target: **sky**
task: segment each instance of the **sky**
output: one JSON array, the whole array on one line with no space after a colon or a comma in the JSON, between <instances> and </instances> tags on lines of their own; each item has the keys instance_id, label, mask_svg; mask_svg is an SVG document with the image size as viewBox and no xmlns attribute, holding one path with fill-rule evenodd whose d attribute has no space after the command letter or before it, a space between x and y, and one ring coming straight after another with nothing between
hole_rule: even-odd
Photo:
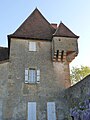
<instances>
[{"instance_id":1,"label":"sky","mask_svg":"<svg viewBox=\"0 0 90 120\"><path fill-rule=\"evenodd\" d=\"M71 31L73 31L76 35L80 36L78 40L78 42L79 52L78 57L75 58L71 64L71 68L73 66L78 66L83 65L88 66L90 67L90 47L89 42L90 44L90 0L34 0L1 0L0 9L0 46L4 46L7 47L7 35L12 34L33 11L36 7L40 10L44 17L51 23L55 23L59 24L61 20Z\"/></svg>"}]
</instances>

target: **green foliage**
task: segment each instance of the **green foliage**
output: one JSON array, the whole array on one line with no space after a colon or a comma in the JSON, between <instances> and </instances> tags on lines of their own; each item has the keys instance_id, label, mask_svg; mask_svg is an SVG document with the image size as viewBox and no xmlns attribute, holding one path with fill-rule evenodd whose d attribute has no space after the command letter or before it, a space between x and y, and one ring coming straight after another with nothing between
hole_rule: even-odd
<instances>
[{"instance_id":1,"label":"green foliage","mask_svg":"<svg viewBox=\"0 0 90 120\"><path fill-rule=\"evenodd\" d=\"M81 80L89 74L90 74L90 67L86 66L82 66L82 65L79 67L72 67L70 77L72 85L73 84L74 84Z\"/></svg>"}]
</instances>

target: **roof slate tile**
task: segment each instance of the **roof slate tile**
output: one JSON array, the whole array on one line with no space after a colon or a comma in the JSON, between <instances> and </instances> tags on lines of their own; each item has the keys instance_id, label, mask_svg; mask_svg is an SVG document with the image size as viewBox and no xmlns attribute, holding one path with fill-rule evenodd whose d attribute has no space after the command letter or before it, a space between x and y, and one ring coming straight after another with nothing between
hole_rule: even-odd
<instances>
[{"instance_id":1,"label":"roof slate tile","mask_svg":"<svg viewBox=\"0 0 90 120\"><path fill-rule=\"evenodd\" d=\"M44 17L37 8L32 12L32 13L25 21L11 36L14 37L19 37L20 38L21 37L26 38L41 39L49 39L49 41L52 37L52 35L55 31L55 30L51 25Z\"/></svg>"},{"instance_id":2,"label":"roof slate tile","mask_svg":"<svg viewBox=\"0 0 90 120\"><path fill-rule=\"evenodd\" d=\"M75 35L72 31L61 22L57 28L54 34L53 35L53 36L64 37L79 38L79 36Z\"/></svg>"}]
</instances>

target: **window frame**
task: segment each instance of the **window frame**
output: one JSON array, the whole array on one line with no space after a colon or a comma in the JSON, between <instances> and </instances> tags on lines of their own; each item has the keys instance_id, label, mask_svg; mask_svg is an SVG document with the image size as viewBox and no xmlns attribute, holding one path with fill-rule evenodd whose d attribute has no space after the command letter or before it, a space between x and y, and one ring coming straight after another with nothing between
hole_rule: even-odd
<instances>
[{"instance_id":1,"label":"window frame","mask_svg":"<svg viewBox=\"0 0 90 120\"><path fill-rule=\"evenodd\" d=\"M40 83L40 69L32 68L25 68L25 83L30 84L35 84ZM30 74L30 70L35 71L31 73L31 75L35 75L36 76L31 76L31 78L34 78L34 80L30 80ZM34 72L35 72L35 73L34 74ZM33 82L32 83L32 81L33 81Z\"/></svg>"}]
</instances>

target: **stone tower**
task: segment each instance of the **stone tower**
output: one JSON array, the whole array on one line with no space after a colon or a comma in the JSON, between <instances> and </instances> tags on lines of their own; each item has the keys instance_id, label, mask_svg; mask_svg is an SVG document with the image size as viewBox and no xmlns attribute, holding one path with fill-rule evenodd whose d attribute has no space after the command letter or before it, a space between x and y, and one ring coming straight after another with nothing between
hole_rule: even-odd
<instances>
[{"instance_id":1,"label":"stone tower","mask_svg":"<svg viewBox=\"0 0 90 120\"><path fill-rule=\"evenodd\" d=\"M3 113L2 111L3 120L57 120L55 119L60 120L64 119L64 116L66 107L63 102L61 96L63 95L61 94L66 88L70 87L70 80L69 63L77 56L78 52L78 46L77 42L78 36L76 35L71 31L62 23L58 26L55 24L50 24L44 17L37 8L32 12L32 13L25 21L13 34L9 35L8 36L8 53L9 57L8 66L8 71L7 90L7 94L3 101Z\"/></svg>"},{"instance_id":2,"label":"stone tower","mask_svg":"<svg viewBox=\"0 0 90 120\"><path fill-rule=\"evenodd\" d=\"M52 58L53 64L57 64L54 67L56 68L56 72L57 70L58 66L60 71L64 76L66 78L62 78L64 79L64 86L65 88L70 87L71 83L70 85L70 77L69 64L78 54L78 45L77 40L78 36L77 36L72 32L61 22L57 28L54 34L53 33L52 44ZM63 70L60 69L63 68ZM61 79L61 74L60 77Z\"/></svg>"}]
</instances>

